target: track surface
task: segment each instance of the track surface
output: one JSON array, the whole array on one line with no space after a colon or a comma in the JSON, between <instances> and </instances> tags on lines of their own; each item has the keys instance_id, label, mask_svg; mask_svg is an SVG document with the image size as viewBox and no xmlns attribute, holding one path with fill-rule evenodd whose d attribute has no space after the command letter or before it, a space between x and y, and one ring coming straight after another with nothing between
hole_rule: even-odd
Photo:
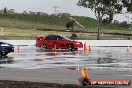
<instances>
[{"instance_id":1,"label":"track surface","mask_svg":"<svg viewBox=\"0 0 132 88\"><path fill-rule=\"evenodd\" d=\"M1 66L0 73L0 79L7 80L13 80L43 82L59 83L72 84L79 84L78 79L81 75L81 67L85 67L87 71L88 71L90 75L90 79L128 79L132 80L132 53L131 51L127 52L127 48L125 47L92 47L92 51L90 53L89 51L85 52L81 49L77 51L71 52L67 50L46 50L37 48L33 46L20 46L18 51L18 46L15 46L15 51L14 53L10 53L7 57L1 58L0 63L0 68Z\"/></svg>"}]
</instances>

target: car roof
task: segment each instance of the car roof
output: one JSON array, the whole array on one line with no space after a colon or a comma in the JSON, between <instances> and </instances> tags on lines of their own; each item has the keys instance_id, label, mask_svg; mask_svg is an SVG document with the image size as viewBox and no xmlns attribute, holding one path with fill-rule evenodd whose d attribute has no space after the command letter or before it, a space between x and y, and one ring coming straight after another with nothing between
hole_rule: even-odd
<instances>
[{"instance_id":1,"label":"car roof","mask_svg":"<svg viewBox=\"0 0 132 88\"><path fill-rule=\"evenodd\" d=\"M45 37L50 36L62 36L62 35L50 34L52 35L48 35Z\"/></svg>"},{"instance_id":2,"label":"car roof","mask_svg":"<svg viewBox=\"0 0 132 88\"><path fill-rule=\"evenodd\" d=\"M51 35L46 35L49 36L60 36L55 34L49 34Z\"/></svg>"}]
</instances>

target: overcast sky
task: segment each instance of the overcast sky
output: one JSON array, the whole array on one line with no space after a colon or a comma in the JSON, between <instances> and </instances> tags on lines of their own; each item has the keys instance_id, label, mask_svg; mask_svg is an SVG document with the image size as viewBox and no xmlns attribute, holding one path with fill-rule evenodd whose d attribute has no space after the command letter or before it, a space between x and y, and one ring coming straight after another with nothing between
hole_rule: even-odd
<instances>
[{"instance_id":1,"label":"overcast sky","mask_svg":"<svg viewBox=\"0 0 132 88\"><path fill-rule=\"evenodd\" d=\"M82 7L77 6L76 3L80 0L0 0L0 9L4 9L2 8L6 7L10 9L15 9L15 11L19 12L23 12L24 10L38 12L42 12L46 13L51 14L55 12L53 7L55 6L59 7L58 10L58 12L63 13L69 13L73 15L87 16L90 17L95 18L94 12L93 12L89 9ZM126 20L124 21L128 21L132 22L132 19L131 20L130 18L132 18L132 15L132 14L127 15L128 17L127 17L124 15L117 15L113 18L116 20L122 21ZM129 17L129 19L128 18Z\"/></svg>"}]
</instances>

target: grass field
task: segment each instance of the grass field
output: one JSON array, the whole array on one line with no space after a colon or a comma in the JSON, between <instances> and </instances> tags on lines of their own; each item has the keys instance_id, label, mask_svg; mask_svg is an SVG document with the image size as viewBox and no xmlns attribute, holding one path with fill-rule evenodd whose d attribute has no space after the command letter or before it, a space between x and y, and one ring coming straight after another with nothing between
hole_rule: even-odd
<instances>
[{"instance_id":1,"label":"grass field","mask_svg":"<svg viewBox=\"0 0 132 88\"><path fill-rule=\"evenodd\" d=\"M45 36L51 34L56 34L63 35L69 38L71 37L72 33L73 32L65 32L51 31L44 31L33 29L27 29L13 28L4 28L3 33L1 30L0 33L0 37L4 39L35 39L37 35L38 36ZM89 40L96 40L96 36L98 36L94 33L83 33L79 32L81 33L76 33L78 37L77 39L82 40L88 39ZM113 39L120 39L122 38L127 39L127 36L117 35L106 34L102 34L102 38L101 38L102 40ZM115 30L113 31L117 32L118 30L117 31ZM127 34L127 31L126 32Z\"/></svg>"},{"instance_id":2,"label":"grass field","mask_svg":"<svg viewBox=\"0 0 132 88\"><path fill-rule=\"evenodd\" d=\"M1 19L0 20L0 27L3 28L3 32L0 28L0 38L3 39L35 39L37 35L38 36L45 36L51 34L58 34L63 35L69 38L70 38L70 37L72 33L73 32L65 32L65 31L65 25L61 25L50 23L51 24L47 23L36 22L21 20L16 19L12 19L6 18L8 19L3 18ZM127 28L123 28L116 25L112 25L111 24L103 26L101 32L102 32L101 39L104 40L111 40L120 39L118 40L123 39L132 39L132 36L117 35L107 34L110 33L115 33L128 34L132 34L132 30L128 30ZM82 40L80 39L86 40L84 39L92 40L96 40L97 32L97 31L96 27L89 24L88 23L89 27L88 25L85 29L80 28L76 28L79 30L85 32L83 33L77 33L78 38L76 39ZM51 29L56 30L54 31L50 31L36 30L37 29ZM61 33L60 31L56 31L57 30L62 30ZM93 25L97 25L95 24L97 23L93 24ZM90 33L93 32L95 33ZM64 31L63 33L62 31L63 31ZM88 33L85 33L86 32Z\"/></svg>"}]
</instances>

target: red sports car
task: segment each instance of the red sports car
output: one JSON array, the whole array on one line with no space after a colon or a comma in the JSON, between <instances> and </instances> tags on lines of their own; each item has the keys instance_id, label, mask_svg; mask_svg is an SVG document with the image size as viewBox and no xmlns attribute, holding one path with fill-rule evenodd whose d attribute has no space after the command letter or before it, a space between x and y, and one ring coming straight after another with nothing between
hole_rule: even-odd
<instances>
[{"instance_id":1,"label":"red sports car","mask_svg":"<svg viewBox=\"0 0 132 88\"><path fill-rule=\"evenodd\" d=\"M36 38L36 47L47 48L47 49L52 48L59 48L73 50L77 50L79 48L83 48L83 46L82 42L74 41L76 40L71 40L65 37L66 36L56 35L49 35L45 37L43 37L41 36Z\"/></svg>"}]
</instances>

